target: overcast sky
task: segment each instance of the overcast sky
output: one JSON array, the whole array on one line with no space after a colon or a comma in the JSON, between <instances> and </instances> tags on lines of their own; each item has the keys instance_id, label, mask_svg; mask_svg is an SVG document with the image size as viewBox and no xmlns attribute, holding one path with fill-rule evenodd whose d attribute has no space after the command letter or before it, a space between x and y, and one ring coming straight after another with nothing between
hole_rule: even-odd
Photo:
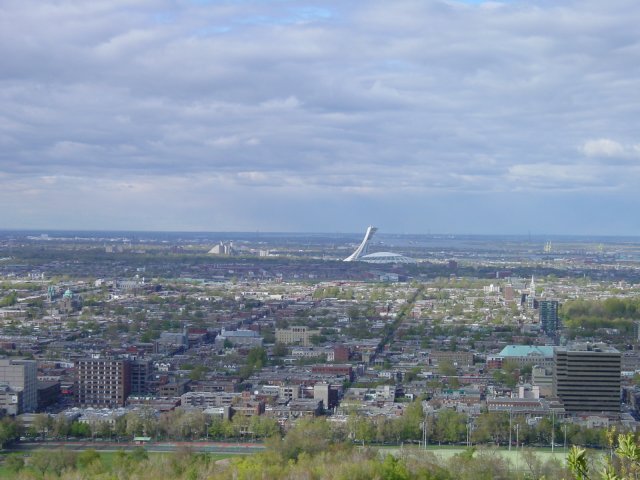
<instances>
[{"instance_id":1,"label":"overcast sky","mask_svg":"<svg viewBox=\"0 0 640 480\"><path fill-rule=\"evenodd\" d=\"M168 0L1 0L0 5L0 228L118 229L151 230L357 232L374 223L384 233L640 234L640 5L637 0L515 1L501 2L426 0L404 1Z\"/></svg>"}]
</instances>

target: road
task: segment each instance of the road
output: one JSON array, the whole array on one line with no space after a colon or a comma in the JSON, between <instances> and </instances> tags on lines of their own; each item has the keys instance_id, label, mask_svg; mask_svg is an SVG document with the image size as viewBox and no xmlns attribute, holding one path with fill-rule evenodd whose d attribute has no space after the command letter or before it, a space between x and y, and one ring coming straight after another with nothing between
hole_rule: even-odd
<instances>
[{"instance_id":1,"label":"road","mask_svg":"<svg viewBox=\"0 0 640 480\"><path fill-rule=\"evenodd\" d=\"M149 452L173 452L177 450L187 448L195 452L208 453L231 454L251 454L259 452L265 449L264 445L252 443L197 442L151 442L142 446ZM23 451L41 449L55 449L62 448L78 451L92 449L99 451L106 451L131 450L140 446L133 443L125 442L121 443L111 442L75 442L50 441L46 442L19 442L14 444L7 448L7 450Z\"/></svg>"}]
</instances>

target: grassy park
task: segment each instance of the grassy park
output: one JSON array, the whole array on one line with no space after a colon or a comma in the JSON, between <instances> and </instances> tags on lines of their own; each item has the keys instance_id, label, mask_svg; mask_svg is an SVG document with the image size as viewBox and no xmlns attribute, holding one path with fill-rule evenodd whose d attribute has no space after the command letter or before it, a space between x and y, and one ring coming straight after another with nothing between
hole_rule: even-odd
<instances>
[{"instance_id":1,"label":"grassy park","mask_svg":"<svg viewBox=\"0 0 640 480\"><path fill-rule=\"evenodd\" d=\"M35 457L48 458L57 458L68 454L72 455L61 470L68 470L72 462L79 472L90 474L100 472L113 471L127 463L136 463L147 459L152 460L165 460L181 456L181 452L150 452L143 450L127 452L119 451L104 451L86 450L82 452L57 449L40 449L25 451L14 451L0 455L0 479L12 480L30 473L36 477L43 475L45 469L50 473L48 466L44 466L42 461L37 462L37 465L29 466L30 460ZM207 453L207 458L211 463L237 455L222 453ZM11 458L17 458L27 464L18 470L12 466ZM182 455L187 455L191 453L184 451ZM90 455L85 454L90 451Z\"/></svg>"}]
</instances>

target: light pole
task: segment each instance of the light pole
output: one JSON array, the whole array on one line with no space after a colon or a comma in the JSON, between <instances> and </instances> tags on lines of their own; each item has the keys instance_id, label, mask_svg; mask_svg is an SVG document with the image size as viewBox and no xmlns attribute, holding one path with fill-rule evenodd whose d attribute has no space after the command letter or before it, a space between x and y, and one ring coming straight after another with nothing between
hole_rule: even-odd
<instances>
[{"instance_id":1,"label":"light pole","mask_svg":"<svg viewBox=\"0 0 640 480\"><path fill-rule=\"evenodd\" d=\"M554 452L554 445L555 441L554 437L555 427L555 413L556 412L552 411L552 426L551 439L551 443L552 455Z\"/></svg>"},{"instance_id":2,"label":"light pole","mask_svg":"<svg viewBox=\"0 0 640 480\"><path fill-rule=\"evenodd\" d=\"M566 454L567 432L567 425L565 422L563 426L564 434L564 445L563 450Z\"/></svg>"},{"instance_id":3,"label":"light pole","mask_svg":"<svg viewBox=\"0 0 640 480\"><path fill-rule=\"evenodd\" d=\"M519 424L516 424L516 467L518 470L519 466Z\"/></svg>"},{"instance_id":4,"label":"light pole","mask_svg":"<svg viewBox=\"0 0 640 480\"><path fill-rule=\"evenodd\" d=\"M466 445L468 449L470 446L470 435L471 425L468 421L466 424Z\"/></svg>"},{"instance_id":5,"label":"light pole","mask_svg":"<svg viewBox=\"0 0 640 480\"><path fill-rule=\"evenodd\" d=\"M512 437L512 412L510 409L509 414L509 441L508 450L511 451Z\"/></svg>"},{"instance_id":6,"label":"light pole","mask_svg":"<svg viewBox=\"0 0 640 480\"><path fill-rule=\"evenodd\" d=\"M423 432L423 449L426 450L427 448L427 420L428 416L426 414L425 416L422 423Z\"/></svg>"}]
</instances>

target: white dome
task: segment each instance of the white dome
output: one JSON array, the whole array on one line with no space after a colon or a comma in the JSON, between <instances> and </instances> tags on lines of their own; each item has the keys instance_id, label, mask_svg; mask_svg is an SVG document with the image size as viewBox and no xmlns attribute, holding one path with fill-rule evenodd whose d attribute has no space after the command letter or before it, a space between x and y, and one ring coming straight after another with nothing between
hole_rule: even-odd
<instances>
[{"instance_id":1,"label":"white dome","mask_svg":"<svg viewBox=\"0 0 640 480\"><path fill-rule=\"evenodd\" d=\"M370 263L376 263L380 264L389 263L401 263L406 264L411 263L415 263L415 260L397 253L389 252L376 252L360 257L358 260Z\"/></svg>"}]
</instances>

